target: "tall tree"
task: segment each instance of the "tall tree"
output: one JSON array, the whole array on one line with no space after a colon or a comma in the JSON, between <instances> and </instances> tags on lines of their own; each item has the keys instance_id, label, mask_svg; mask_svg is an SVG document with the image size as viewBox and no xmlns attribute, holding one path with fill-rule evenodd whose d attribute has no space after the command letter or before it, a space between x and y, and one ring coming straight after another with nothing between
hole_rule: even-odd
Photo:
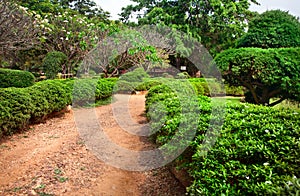
<instances>
[{"instance_id":1,"label":"tall tree","mask_svg":"<svg viewBox=\"0 0 300 196\"><path fill-rule=\"evenodd\" d=\"M2 0L0 3L0 16L1 14L0 23L0 55L8 54L8 53L32 48L35 44L39 43L39 31L37 22L30 14L26 9L8 0Z\"/></svg>"},{"instance_id":2,"label":"tall tree","mask_svg":"<svg viewBox=\"0 0 300 196\"><path fill-rule=\"evenodd\" d=\"M69 8L78 12L83 15L90 17L99 17L104 20L108 20L110 13L106 11L105 11L92 0L52 0L57 3L64 8L64 9Z\"/></svg>"},{"instance_id":3,"label":"tall tree","mask_svg":"<svg viewBox=\"0 0 300 196\"><path fill-rule=\"evenodd\" d=\"M44 15L46 13L57 13L61 10L59 6L51 1L52 0L20 0L15 2L22 6L27 8L32 11L34 11L38 14L40 15Z\"/></svg>"},{"instance_id":4,"label":"tall tree","mask_svg":"<svg viewBox=\"0 0 300 196\"><path fill-rule=\"evenodd\" d=\"M213 54L233 46L235 40L243 35L247 26L247 21L254 15L249 9L251 2L256 3L256 0L241 0L237 1L225 0L131 0L137 4L135 5L130 5L124 8L121 14L121 21L128 22L131 17L137 16L138 20L138 24L161 24L176 28L189 34L190 34L199 39L205 47L209 49Z\"/></svg>"},{"instance_id":5,"label":"tall tree","mask_svg":"<svg viewBox=\"0 0 300 196\"><path fill-rule=\"evenodd\" d=\"M299 19L292 15L287 12L279 10L270 10L263 13L252 20L249 24L249 29L247 33L239 39L237 43L237 47L249 47L270 48L295 47L300 47L300 24Z\"/></svg>"}]
</instances>

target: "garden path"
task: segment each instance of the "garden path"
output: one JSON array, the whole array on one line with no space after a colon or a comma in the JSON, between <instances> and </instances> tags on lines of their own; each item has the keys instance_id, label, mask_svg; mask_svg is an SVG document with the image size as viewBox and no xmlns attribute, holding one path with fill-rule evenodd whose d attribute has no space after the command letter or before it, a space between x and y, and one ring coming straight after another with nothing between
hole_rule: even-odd
<instances>
[{"instance_id":1,"label":"garden path","mask_svg":"<svg viewBox=\"0 0 300 196\"><path fill-rule=\"evenodd\" d=\"M185 190L170 171L165 167L148 171L128 171L116 168L109 165L97 158L87 147L79 135L74 118L75 113L81 110L84 118L84 112L90 109L82 109L75 111L71 111L60 116L49 119L42 123L31 126L29 131L11 136L0 141L0 195L78 195L129 196L149 195L153 196L158 195L184 195ZM133 135L123 131L114 118L113 104L118 104L118 100L115 103L95 108L98 120L103 124L102 128L112 141L116 141L121 146L138 151L153 148L152 144L144 137ZM147 122L144 115L144 110L145 95L131 95L129 101L129 110L132 118L137 122L141 124ZM117 116L122 119L122 116Z\"/></svg>"}]
</instances>

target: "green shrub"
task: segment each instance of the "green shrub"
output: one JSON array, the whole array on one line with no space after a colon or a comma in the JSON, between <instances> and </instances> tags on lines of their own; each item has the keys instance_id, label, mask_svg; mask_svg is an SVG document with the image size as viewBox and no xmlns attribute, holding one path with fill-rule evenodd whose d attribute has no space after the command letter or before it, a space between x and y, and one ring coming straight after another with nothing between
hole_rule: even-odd
<instances>
[{"instance_id":1,"label":"green shrub","mask_svg":"<svg viewBox=\"0 0 300 196\"><path fill-rule=\"evenodd\" d=\"M75 85L75 80L69 79L71 80L47 80L37 83L31 87L23 88L5 88L0 91L0 135L10 135L16 132L17 130L26 128L31 123L38 122L42 120L50 114L54 112L58 112L64 109L68 105L72 103L72 95L74 102L74 106L82 105L86 105L91 98L91 93L94 97L93 100L97 101L111 96L114 84L115 86L116 79L107 80L105 79L96 80L89 79L79 80L82 81ZM78 91L73 91L74 88Z\"/></svg>"},{"instance_id":2,"label":"green shrub","mask_svg":"<svg viewBox=\"0 0 300 196\"><path fill-rule=\"evenodd\" d=\"M294 176L299 177L300 171L299 166L300 162L299 155L299 146L298 142L300 126L299 125L299 114L289 110L277 110L262 106L244 105L239 104L227 107L226 119L224 123L219 138L211 150L204 157L201 152L203 136L200 134L194 142L195 150L192 161L187 167L191 176L194 178L194 182L189 188L190 195L196 195L200 193L204 195L210 194L221 195L219 194L238 195L282 195L286 185ZM296 184L291 185L296 186Z\"/></svg>"},{"instance_id":3,"label":"green shrub","mask_svg":"<svg viewBox=\"0 0 300 196\"><path fill-rule=\"evenodd\" d=\"M250 48L241 48L239 49L229 49L217 55L215 62L222 71L223 77L227 83L233 86L244 86L251 94L255 104L259 104L272 106L277 104L279 102L270 102L271 98L276 98L296 100L300 100L299 92L300 90L300 76L299 78L300 69L299 65L300 59L300 48L286 48L272 49Z\"/></svg>"},{"instance_id":4,"label":"green shrub","mask_svg":"<svg viewBox=\"0 0 300 196\"><path fill-rule=\"evenodd\" d=\"M226 94L226 95L231 96L244 96L244 88L241 86L231 86L227 84L225 84Z\"/></svg>"},{"instance_id":5,"label":"green shrub","mask_svg":"<svg viewBox=\"0 0 300 196\"><path fill-rule=\"evenodd\" d=\"M17 129L25 128L29 122L29 121L31 117L31 111L35 110L34 109L34 106L29 95L28 91L26 91L26 89L17 88L11 87L13 88L8 88L0 90L0 97L1 113L0 120L1 118L0 125L0 132L5 135L10 135L14 133Z\"/></svg>"},{"instance_id":6,"label":"green shrub","mask_svg":"<svg viewBox=\"0 0 300 196\"><path fill-rule=\"evenodd\" d=\"M180 167L184 167L188 172L190 176L194 179L191 185L187 190L190 195L283 195L289 192L295 194L299 189L299 176L300 172L299 145L300 115L296 112L292 110L271 108L263 106L259 106L248 104L233 104L227 105L225 118L218 138L214 146L210 148L207 153L203 153L203 149L208 148L202 143L205 138L206 131L211 123L218 119L218 115L211 115L212 103L208 97L199 96L198 101L199 109L193 110L198 116L198 126L196 136L190 146L180 158L176 162ZM150 89L146 99L147 115L150 120L151 127L155 133L152 137L157 144L163 145L172 139L178 130L179 125L186 120L181 110L187 105L194 106L194 100L189 100L185 103L179 100L177 95L171 89L164 85L160 85ZM218 110L219 106L214 104L214 110ZM189 131L189 125L188 127L182 131ZM213 129L218 125L213 125Z\"/></svg>"},{"instance_id":7,"label":"green shrub","mask_svg":"<svg viewBox=\"0 0 300 196\"><path fill-rule=\"evenodd\" d=\"M213 95L224 94L224 90L226 93L226 95L235 96L243 96L244 94L244 90L242 86L231 86L227 84L225 84L225 89L226 90L222 89L220 82L217 82L214 80L202 78L190 78L189 80L191 83L195 88L196 92L198 92L198 95L204 95L208 96Z\"/></svg>"},{"instance_id":8,"label":"green shrub","mask_svg":"<svg viewBox=\"0 0 300 196\"><path fill-rule=\"evenodd\" d=\"M117 79L79 79L74 81L74 87L72 96L72 100L73 106L83 106L92 105L96 103L100 100L105 99L111 96L112 94L117 81Z\"/></svg>"},{"instance_id":9,"label":"green shrub","mask_svg":"<svg viewBox=\"0 0 300 196\"><path fill-rule=\"evenodd\" d=\"M196 78L190 79L189 80L195 88L198 93L198 95L202 95L209 96L214 95L212 96L221 95L225 93L225 89L222 89L220 82L218 82L213 79Z\"/></svg>"},{"instance_id":10,"label":"green shrub","mask_svg":"<svg viewBox=\"0 0 300 196\"><path fill-rule=\"evenodd\" d=\"M190 78L190 75L186 72L181 72L177 74L176 77L177 78L182 79L186 79Z\"/></svg>"},{"instance_id":11,"label":"green shrub","mask_svg":"<svg viewBox=\"0 0 300 196\"><path fill-rule=\"evenodd\" d=\"M25 71L16 70L6 69L0 69L0 88L4 88L13 87L22 88L26 87L31 86L34 84L35 80L35 78L33 74L29 72Z\"/></svg>"},{"instance_id":12,"label":"green shrub","mask_svg":"<svg viewBox=\"0 0 300 196\"><path fill-rule=\"evenodd\" d=\"M56 78L58 73L62 71L62 65L67 61L67 57L64 53L56 51L55 51L47 53L47 54L43 60L42 66L45 73L47 77L47 79L52 79Z\"/></svg>"},{"instance_id":13,"label":"green shrub","mask_svg":"<svg viewBox=\"0 0 300 196\"><path fill-rule=\"evenodd\" d=\"M42 81L38 83L34 86L34 90L41 92L43 92L43 95L46 100L47 100L49 107L48 111L47 112L48 114L54 112L58 112L65 108L70 102L69 103L70 98L66 88L65 87L60 81L61 80L45 80L47 81Z\"/></svg>"},{"instance_id":14,"label":"green shrub","mask_svg":"<svg viewBox=\"0 0 300 196\"><path fill-rule=\"evenodd\" d=\"M139 84L135 82L129 82L125 80L119 80L117 83L115 88L114 91L120 93L132 93L137 85Z\"/></svg>"},{"instance_id":15,"label":"green shrub","mask_svg":"<svg viewBox=\"0 0 300 196\"><path fill-rule=\"evenodd\" d=\"M198 96L199 95L204 95L204 89L203 85L204 87L203 83L197 82L191 82L191 83L193 86Z\"/></svg>"},{"instance_id":16,"label":"green shrub","mask_svg":"<svg viewBox=\"0 0 300 196\"><path fill-rule=\"evenodd\" d=\"M96 94L95 92L96 101L103 99L105 99L111 96L113 92L114 87L115 87L117 81L119 81L115 78L116 79L102 79L98 80L96 87Z\"/></svg>"},{"instance_id":17,"label":"green shrub","mask_svg":"<svg viewBox=\"0 0 300 196\"><path fill-rule=\"evenodd\" d=\"M159 78L155 78L151 79L153 78L149 79L147 78L145 79L144 80L144 81L136 86L134 90L139 91L146 91L150 89L150 88L163 83L163 81L158 79Z\"/></svg>"},{"instance_id":18,"label":"green shrub","mask_svg":"<svg viewBox=\"0 0 300 196\"><path fill-rule=\"evenodd\" d=\"M121 76L119 80L121 80L134 83L139 82L144 82L142 81L146 78L149 78L150 77L147 73L143 68L138 68L134 69L135 70L129 72L122 75Z\"/></svg>"}]
</instances>

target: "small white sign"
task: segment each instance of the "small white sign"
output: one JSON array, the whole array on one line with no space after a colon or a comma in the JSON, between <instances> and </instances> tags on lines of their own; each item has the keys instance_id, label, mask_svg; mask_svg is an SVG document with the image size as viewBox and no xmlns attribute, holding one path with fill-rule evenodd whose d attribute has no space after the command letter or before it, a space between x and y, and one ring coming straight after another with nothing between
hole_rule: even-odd
<instances>
[{"instance_id":1,"label":"small white sign","mask_svg":"<svg viewBox=\"0 0 300 196\"><path fill-rule=\"evenodd\" d=\"M181 70L185 71L186 70L186 66L181 66Z\"/></svg>"}]
</instances>

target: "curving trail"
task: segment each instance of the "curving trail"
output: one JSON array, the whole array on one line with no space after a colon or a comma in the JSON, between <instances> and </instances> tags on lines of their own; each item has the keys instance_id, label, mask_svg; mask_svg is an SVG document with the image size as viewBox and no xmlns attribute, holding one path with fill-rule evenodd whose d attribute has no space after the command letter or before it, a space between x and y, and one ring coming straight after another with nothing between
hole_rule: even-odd
<instances>
[{"instance_id":1,"label":"curving trail","mask_svg":"<svg viewBox=\"0 0 300 196\"><path fill-rule=\"evenodd\" d=\"M113 167L103 162L94 155L85 145L85 141L80 138L74 118L74 112L72 111L61 116L50 119L43 123L31 126L30 130L24 133L17 134L0 141L0 195L83 195L124 196L128 195L132 196L149 195L185 195L185 190L169 170L165 167L144 172L128 171ZM101 124L103 129L110 139L119 145L132 150L140 151L155 148L146 138L130 134L123 130L116 121L114 117L113 104L118 104L118 99L115 103L95 108L98 120ZM146 122L144 115L144 103L145 99L144 95L131 95L128 104L131 118L137 123L142 124ZM129 116L125 114L122 114L117 117L125 120ZM88 109L81 109L83 112Z\"/></svg>"}]
</instances>

